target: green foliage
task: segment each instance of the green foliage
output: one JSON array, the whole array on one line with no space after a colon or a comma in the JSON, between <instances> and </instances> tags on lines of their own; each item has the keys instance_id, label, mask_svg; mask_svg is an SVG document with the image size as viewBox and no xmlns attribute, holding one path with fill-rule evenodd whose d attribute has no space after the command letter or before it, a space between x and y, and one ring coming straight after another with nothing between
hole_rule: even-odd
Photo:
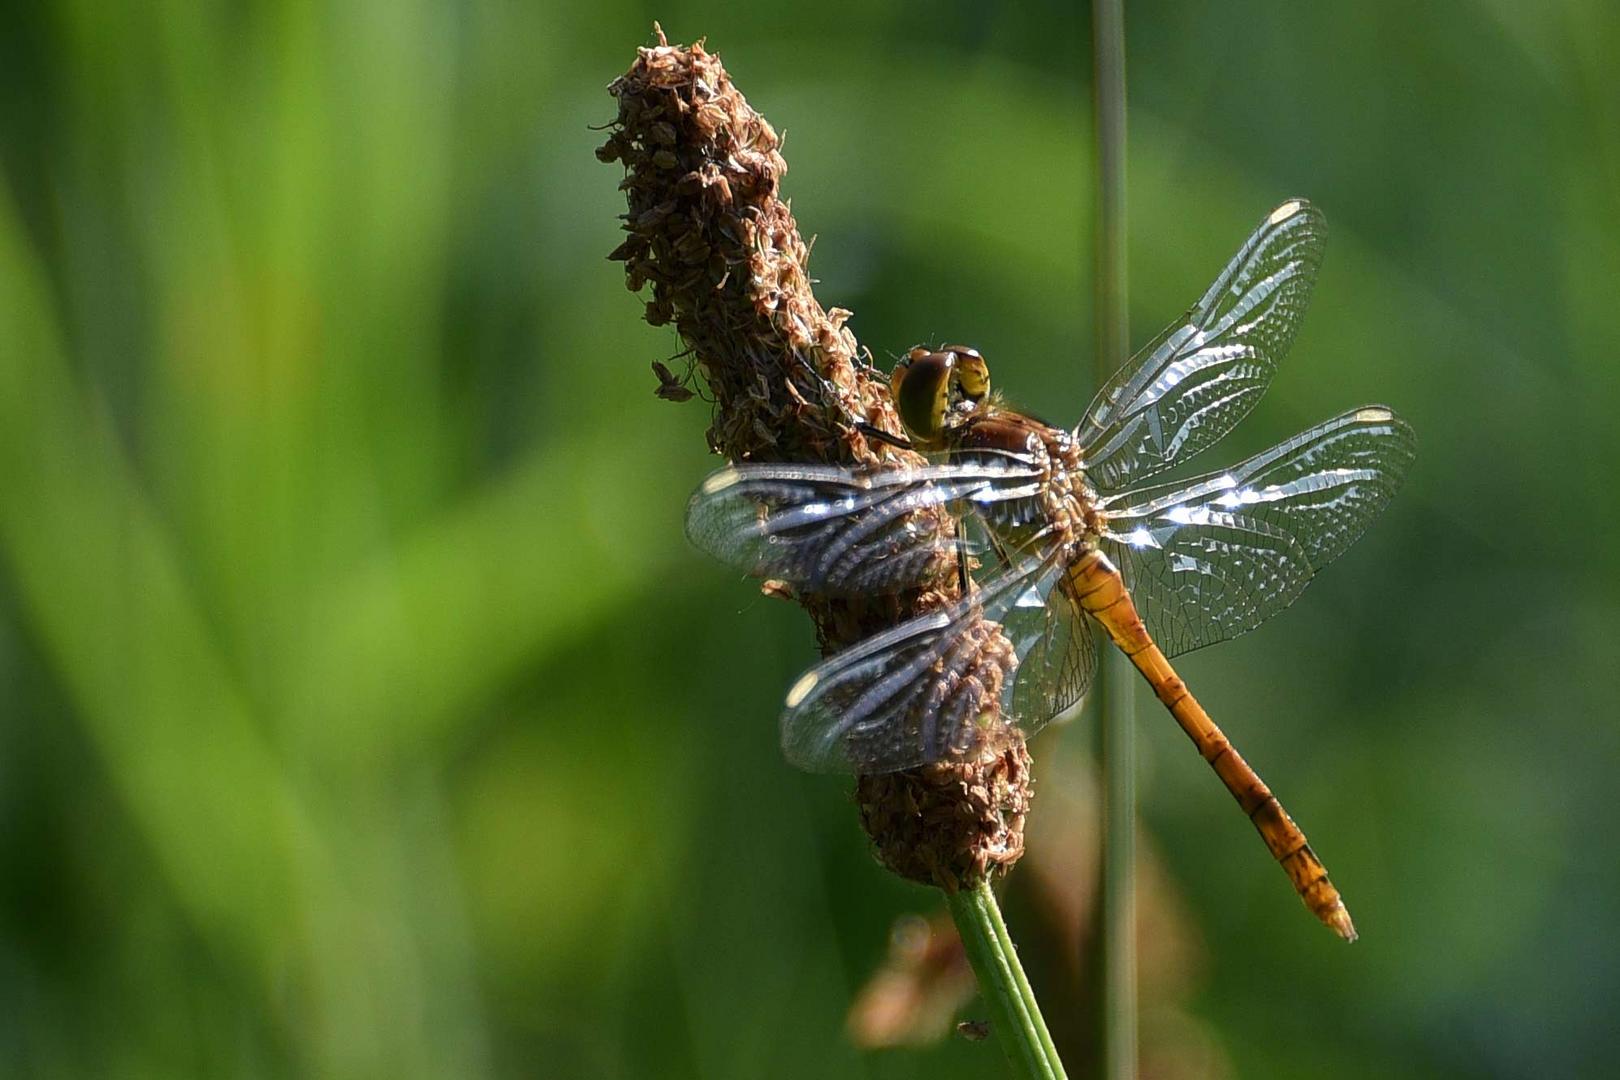
<instances>
[{"instance_id":1,"label":"green foliage","mask_svg":"<svg viewBox=\"0 0 1620 1080\"><path fill-rule=\"evenodd\" d=\"M0 1071L8 1075L983 1076L1000 1066L991 1043L862 1055L843 1036L843 1013L899 913L937 903L869 863L844 788L781 764L772 721L781 691L814 654L804 620L682 548L684 498L706 470L703 404L658 402L649 363L679 350L672 333L645 327L614 263L618 174L591 156L612 104L602 89L648 38L649 14L610 6L272 3L109 5L70 0L0 20ZM1617 1049L1607 1007L1620 993L1620 865L1603 855L1620 743L1611 715L1620 573L1615 283L1620 280L1620 17L1593 0L1556 5L1131 6L1131 297L1138 342L1189 302L1262 211L1293 193L1319 202L1335 230L1312 312L1274 390L1220 456L1228 460L1361 400L1398 406L1422 439L1418 472L1384 520L1274 627L1184 662L1183 673L1317 841L1363 932L1347 950L1303 913L1227 800L1166 718L1141 702L1144 818L1209 947L1196 1010L1240 1075L1570 1075L1599 1073ZM708 34L753 102L787 134L788 180L826 302L855 309L855 332L882 357L924 340L977 344L1014 400L1057 421L1078 418L1091 373L1087 18L1065 6L926 10L865 2L802 9L690 4L657 13L674 39Z\"/></svg>"}]
</instances>

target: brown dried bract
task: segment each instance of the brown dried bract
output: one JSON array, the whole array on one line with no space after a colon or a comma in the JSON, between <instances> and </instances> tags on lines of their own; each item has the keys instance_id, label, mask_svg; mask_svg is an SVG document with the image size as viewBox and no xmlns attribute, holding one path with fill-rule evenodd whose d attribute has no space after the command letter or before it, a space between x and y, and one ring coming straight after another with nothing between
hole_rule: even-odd
<instances>
[{"instance_id":1,"label":"brown dried bract","mask_svg":"<svg viewBox=\"0 0 1620 1080\"><path fill-rule=\"evenodd\" d=\"M823 308L813 294L807 271L808 251L780 189L786 167L778 134L735 88L723 65L701 45L670 46L659 31L659 45L642 48L628 72L608 86L618 103L618 116L597 157L625 166L625 240L608 256L625 264L626 286L636 292L652 287L644 317L653 325L674 324L714 397L709 446L733 461L786 460L861 465L922 463L919 455L865 439L856 422L900 431L885 381L856 359L863 354L848 326L849 311ZM975 866L1003 865L1006 852L1021 849L1022 811L993 825L993 838L962 839L961 823L981 818L968 792L991 792L1020 770L991 761L932 766L901 775L931 790L937 818L954 789L970 800L951 833L967 846L959 857L944 857L922 819L899 808L867 815L869 831L897 829L928 848L945 877L933 882L954 889ZM943 557L931 586L897 596L850 598L801 597L827 653L958 598L954 567ZM920 866L918 859L898 855L894 833L873 831L884 861ZM948 535L954 524L944 509L920 511L920 522ZM981 721L992 731L1001 723L993 700ZM993 860L977 854L992 849L1003 852Z\"/></svg>"},{"instance_id":2,"label":"brown dried bract","mask_svg":"<svg viewBox=\"0 0 1620 1080\"><path fill-rule=\"evenodd\" d=\"M961 940L948 913L942 910L926 919L913 913L899 918L893 928L885 960L851 1002L846 1024L852 1042L863 1048L927 1045L939 1041L950 1029L952 1021L978 991L976 981Z\"/></svg>"}]
</instances>

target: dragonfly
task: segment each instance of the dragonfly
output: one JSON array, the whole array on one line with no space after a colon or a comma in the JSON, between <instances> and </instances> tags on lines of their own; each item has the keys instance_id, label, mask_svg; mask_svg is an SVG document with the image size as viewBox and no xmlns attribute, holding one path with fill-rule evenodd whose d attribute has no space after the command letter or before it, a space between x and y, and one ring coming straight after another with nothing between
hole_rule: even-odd
<instances>
[{"instance_id":1,"label":"dragonfly","mask_svg":"<svg viewBox=\"0 0 1620 1080\"><path fill-rule=\"evenodd\" d=\"M1326 233L1322 214L1305 199L1289 199L1267 215L1196 303L1105 382L1075 428L1058 428L1010 407L992 387L984 356L968 346L915 347L894 368L889 387L905 433L884 438L926 452L927 465L846 466L739 462L709 475L690 500L685 529L693 544L752 576L828 596L872 595L922 587L951 558L971 585L957 601L865 639L810 668L789 690L781 717L782 746L789 761L807 770L883 773L976 754L1014 729L1027 737L1080 701L1099 664L1089 620L1127 656L1243 809L1311 912L1346 940L1355 940L1354 924L1326 869L1286 810L1176 674L1170 659L1250 631L1292 604L1316 573L1346 550L1391 500L1415 458L1415 435L1390 407L1374 404L1351 409L1230 467L1170 483L1156 478L1210 448L1241 422L1267 390L1300 325L1321 261ZM958 525L942 534L934 519L943 507Z\"/></svg>"}]
</instances>

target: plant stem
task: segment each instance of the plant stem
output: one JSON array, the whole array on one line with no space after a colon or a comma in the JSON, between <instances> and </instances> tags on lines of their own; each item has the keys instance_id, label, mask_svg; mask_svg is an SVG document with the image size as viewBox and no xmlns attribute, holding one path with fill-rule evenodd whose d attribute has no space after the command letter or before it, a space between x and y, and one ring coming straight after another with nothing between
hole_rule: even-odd
<instances>
[{"instance_id":1,"label":"plant stem","mask_svg":"<svg viewBox=\"0 0 1620 1080\"><path fill-rule=\"evenodd\" d=\"M993 1029L1011 1064L1015 1077L1063 1080L1065 1072L1000 913L997 901L988 881L981 879L976 886L948 895L949 907L977 980L982 998L990 1009Z\"/></svg>"},{"instance_id":2,"label":"plant stem","mask_svg":"<svg viewBox=\"0 0 1620 1080\"><path fill-rule=\"evenodd\" d=\"M1134 679L1127 657L1107 647L1099 679L1103 805L1102 927L1103 977L1101 1042L1104 1080L1132 1080L1137 1074L1137 981L1135 943L1136 904L1133 869L1135 860ZM1122 0L1093 0L1094 95L1098 213L1096 240L1097 271L1096 278L1097 377L1099 385L1126 361L1129 337L1126 263L1125 160L1126 126L1124 32Z\"/></svg>"}]
</instances>

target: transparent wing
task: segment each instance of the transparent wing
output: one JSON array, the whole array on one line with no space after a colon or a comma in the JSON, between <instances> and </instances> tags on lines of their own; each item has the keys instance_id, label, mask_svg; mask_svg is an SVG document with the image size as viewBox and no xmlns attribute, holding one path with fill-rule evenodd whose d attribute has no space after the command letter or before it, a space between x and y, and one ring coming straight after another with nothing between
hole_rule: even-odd
<instances>
[{"instance_id":1,"label":"transparent wing","mask_svg":"<svg viewBox=\"0 0 1620 1080\"><path fill-rule=\"evenodd\" d=\"M1416 454L1413 431L1387 407L1365 406L1318 425L1226 471L1188 481L1129 492L1103 501L1107 522L1103 543L1106 554L1117 564L1150 633L1166 655L1173 656L1244 633L1290 605L1317 571L1339 556L1383 509L1399 486Z\"/></svg>"},{"instance_id":2,"label":"transparent wing","mask_svg":"<svg viewBox=\"0 0 1620 1080\"><path fill-rule=\"evenodd\" d=\"M1074 434L1086 453L1088 475L1100 491L1116 491L1158 473L1216 443L1244 417L1264 393L1298 329L1322 257L1326 224L1318 211L1303 199L1284 203L1267 216L1196 304L1120 369L1101 388Z\"/></svg>"},{"instance_id":3,"label":"transparent wing","mask_svg":"<svg viewBox=\"0 0 1620 1080\"><path fill-rule=\"evenodd\" d=\"M1001 621L1005 637L1013 643L1019 662L1010 708L1002 716L1014 722L1027 737L1080 701L1090 687L1096 669L1097 653L1088 619L1061 588L1048 594L1043 605L1014 606ZM983 549L1004 552L1001 543L988 532L982 520L969 519L966 526ZM1011 556L998 554L1004 565Z\"/></svg>"},{"instance_id":4,"label":"transparent wing","mask_svg":"<svg viewBox=\"0 0 1620 1080\"><path fill-rule=\"evenodd\" d=\"M955 560L959 542L937 517L939 509L958 511L999 501L1033 498L1031 487L1040 474L1027 458L1010 454L982 454L918 468L853 470L832 466L796 464L748 464L729 467L712 474L691 497L686 518L686 533L692 544L755 577L781 580L807 591L834 595L890 593L930 581Z\"/></svg>"},{"instance_id":5,"label":"transparent wing","mask_svg":"<svg viewBox=\"0 0 1620 1080\"><path fill-rule=\"evenodd\" d=\"M1065 568L1062 547L1053 546L1024 553L953 607L910 620L829 658L806 673L790 690L781 719L782 746L789 762L810 771L884 773L971 753L1001 733L983 720L991 701L1001 701L1004 713L1012 707L1020 641L1026 651L1035 644L1029 633L1037 621L1015 613L1043 612ZM1007 625L1009 636L995 635L997 624Z\"/></svg>"},{"instance_id":6,"label":"transparent wing","mask_svg":"<svg viewBox=\"0 0 1620 1080\"><path fill-rule=\"evenodd\" d=\"M1010 708L1005 712L1027 737L1076 704L1090 688L1097 666L1097 652L1088 621L1061 588L1050 591L1042 608L1016 608L1004 621L1007 637L1014 642L1020 659L1016 674Z\"/></svg>"}]
</instances>

